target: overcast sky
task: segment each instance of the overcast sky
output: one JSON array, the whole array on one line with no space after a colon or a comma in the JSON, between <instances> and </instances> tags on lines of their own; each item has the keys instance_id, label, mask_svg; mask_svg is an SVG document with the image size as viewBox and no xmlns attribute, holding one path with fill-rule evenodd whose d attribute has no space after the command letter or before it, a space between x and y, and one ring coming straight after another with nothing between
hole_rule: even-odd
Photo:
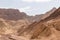
<instances>
[{"instance_id":1,"label":"overcast sky","mask_svg":"<svg viewBox=\"0 0 60 40\"><path fill-rule=\"evenodd\" d=\"M60 5L60 0L0 0L0 8L16 8L20 10L22 12L24 12L28 14L29 15L31 15L42 14L48 11L54 7L58 8Z\"/></svg>"}]
</instances>

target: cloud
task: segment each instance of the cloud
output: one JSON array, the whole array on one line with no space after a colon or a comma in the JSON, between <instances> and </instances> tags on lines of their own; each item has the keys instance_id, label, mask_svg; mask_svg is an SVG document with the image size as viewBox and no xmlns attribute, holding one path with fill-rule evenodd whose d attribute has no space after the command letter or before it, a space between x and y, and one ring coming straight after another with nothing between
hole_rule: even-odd
<instances>
[{"instance_id":1,"label":"cloud","mask_svg":"<svg viewBox=\"0 0 60 40\"><path fill-rule=\"evenodd\" d=\"M12 7L0 7L0 8L5 9L16 9L18 8Z\"/></svg>"},{"instance_id":2,"label":"cloud","mask_svg":"<svg viewBox=\"0 0 60 40\"><path fill-rule=\"evenodd\" d=\"M26 7L25 7L18 9L22 12L26 12L31 10L29 9L32 7L28 6Z\"/></svg>"},{"instance_id":3,"label":"cloud","mask_svg":"<svg viewBox=\"0 0 60 40\"><path fill-rule=\"evenodd\" d=\"M53 0L21 0L24 2L48 2Z\"/></svg>"},{"instance_id":4,"label":"cloud","mask_svg":"<svg viewBox=\"0 0 60 40\"><path fill-rule=\"evenodd\" d=\"M28 15L33 15L38 14L34 12L36 12L40 9L38 8L34 8L30 6L26 6L26 7L19 8L20 12L24 12Z\"/></svg>"},{"instance_id":5,"label":"cloud","mask_svg":"<svg viewBox=\"0 0 60 40\"><path fill-rule=\"evenodd\" d=\"M39 9L40 8L35 8L28 6L20 8L19 7L20 12L29 12L34 11Z\"/></svg>"}]
</instances>

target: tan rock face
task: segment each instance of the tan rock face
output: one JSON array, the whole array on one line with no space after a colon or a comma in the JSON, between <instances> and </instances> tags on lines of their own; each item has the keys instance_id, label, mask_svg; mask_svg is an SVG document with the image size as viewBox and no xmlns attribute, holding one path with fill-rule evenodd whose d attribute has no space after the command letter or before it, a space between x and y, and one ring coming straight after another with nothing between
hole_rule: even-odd
<instances>
[{"instance_id":1,"label":"tan rock face","mask_svg":"<svg viewBox=\"0 0 60 40\"><path fill-rule=\"evenodd\" d=\"M53 27L57 30L60 31L60 19L58 19L56 20L48 21L47 23L49 24L46 24Z\"/></svg>"},{"instance_id":2,"label":"tan rock face","mask_svg":"<svg viewBox=\"0 0 60 40\"><path fill-rule=\"evenodd\" d=\"M35 26L39 28L35 28L35 29L31 38L38 38L38 36L45 37L49 37L47 36L51 35L51 31L49 27L43 24L39 25L41 26Z\"/></svg>"}]
</instances>

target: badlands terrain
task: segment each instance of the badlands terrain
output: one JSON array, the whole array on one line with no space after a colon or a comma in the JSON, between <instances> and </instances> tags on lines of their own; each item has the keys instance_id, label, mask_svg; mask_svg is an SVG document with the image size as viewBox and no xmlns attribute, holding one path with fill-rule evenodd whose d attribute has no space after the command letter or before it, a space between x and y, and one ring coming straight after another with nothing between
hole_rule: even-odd
<instances>
[{"instance_id":1,"label":"badlands terrain","mask_svg":"<svg viewBox=\"0 0 60 40\"><path fill-rule=\"evenodd\" d=\"M17 9L0 9L0 40L60 40L60 7L58 8L54 8L56 7L53 8L44 14L43 14L32 16L27 15L25 12L21 12Z\"/></svg>"}]
</instances>

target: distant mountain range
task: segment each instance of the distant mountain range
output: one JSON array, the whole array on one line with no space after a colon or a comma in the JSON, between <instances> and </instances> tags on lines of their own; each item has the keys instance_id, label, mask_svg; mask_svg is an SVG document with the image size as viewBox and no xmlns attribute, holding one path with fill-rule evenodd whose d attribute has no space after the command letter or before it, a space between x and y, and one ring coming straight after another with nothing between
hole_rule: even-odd
<instances>
[{"instance_id":1,"label":"distant mountain range","mask_svg":"<svg viewBox=\"0 0 60 40\"><path fill-rule=\"evenodd\" d=\"M28 19L30 21L34 21L32 22L37 21L42 19L47 16L52 12L55 12L53 11L57 9L55 8L54 8L45 14L38 15L38 14L35 16L30 16L23 12L21 12L17 9L0 9L0 18L2 18L6 20L14 20L15 21L23 19ZM43 18L42 18L42 17L43 17Z\"/></svg>"}]
</instances>

